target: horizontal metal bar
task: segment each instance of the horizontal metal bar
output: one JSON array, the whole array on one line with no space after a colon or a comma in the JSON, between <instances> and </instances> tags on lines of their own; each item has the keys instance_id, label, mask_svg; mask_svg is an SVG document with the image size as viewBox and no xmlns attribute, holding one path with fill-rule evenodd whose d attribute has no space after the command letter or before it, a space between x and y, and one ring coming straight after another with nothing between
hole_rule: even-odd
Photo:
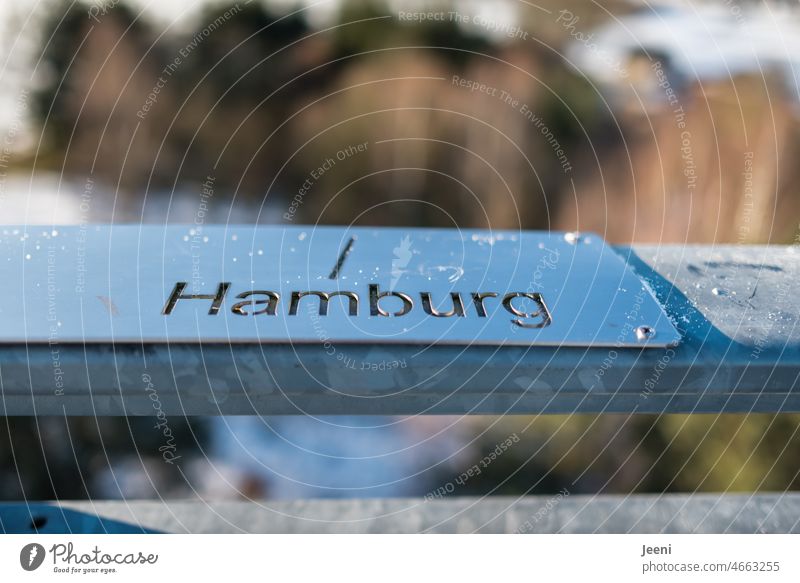
<instances>
[{"instance_id":1,"label":"horizontal metal bar","mask_svg":"<svg viewBox=\"0 0 800 583\"><path fill-rule=\"evenodd\" d=\"M590 496L559 493L550 496L420 499L322 500L224 502L204 501L91 501L23 504L19 503L0 504L0 532L21 534L44 533L420 533L673 533L800 533L800 494L682 494L618 496L612 495Z\"/></svg>"},{"instance_id":2,"label":"horizontal metal bar","mask_svg":"<svg viewBox=\"0 0 800 583\"><path fill-rule=\"evenodd\" d=\"M793 246L653 246L616 247L616 251L651 288L682 335L678 346L667 348L437 345L424 350L415 345L353 344L326 346L322 344L123 344L8 344L0 347L0 415L154 415L157 410L169 415L270 414L455 414L555 413L772 412L800 411L800 328L800 299L795 289L800 277L800 252ZM53 387L56 376L64 389Z\"/></svg>"}]
</instances>

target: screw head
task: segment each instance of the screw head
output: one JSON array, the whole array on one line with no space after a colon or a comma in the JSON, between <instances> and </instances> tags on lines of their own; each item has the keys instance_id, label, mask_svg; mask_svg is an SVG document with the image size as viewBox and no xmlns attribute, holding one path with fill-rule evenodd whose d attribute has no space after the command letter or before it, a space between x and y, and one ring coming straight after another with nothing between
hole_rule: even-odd
<instances>
[{"instance_id":1,"label":"screw head","mask_svg":"<svg viewBox=\"0 0 800 583\"><path fill-rule=\"evenodd\" d=\"M644 325L636 328L635 332L637 340L641 342L648 340L654 337L656 332L654 328L650 326Z\"/></svg>"}]
</instances>

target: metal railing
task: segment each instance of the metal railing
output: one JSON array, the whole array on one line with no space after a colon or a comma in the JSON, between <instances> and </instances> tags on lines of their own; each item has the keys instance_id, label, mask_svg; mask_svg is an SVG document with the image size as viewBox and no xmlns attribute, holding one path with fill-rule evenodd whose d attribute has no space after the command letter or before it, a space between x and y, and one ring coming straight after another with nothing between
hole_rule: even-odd
<instances>
[{"instance_id":1,"label":"metal railing","mask_svg":"<svg viewBox=\"0 0 800 583\"><path fill-rule=\"evenodd\" d=\"M800 278L800 252L793 246L633 246L614 249L660 302L681 337L677 345L638 347L626 343L598 346L449 345L377 344L366 342L347 344L346 362L321 350L322 343L271 343L266 347L256 340L231 343L165 341L117 342L60 342L56 328L52 342L4 341L0 351L0 415L154 415L154 403L163 415L381 414L703 413L800 411L800 303L795 287ZM0 527L7 532L420 532L798 532L800 521L800 497L795 494L755 495L573 496L555 505L544 497L422 500L300 501L295 503L115 502L62 502L51 504L0 504ZM110 313L119 308L109 298L97 297ZM349 363L371 363L366 369Z\"/></svg>"}]
</instances>

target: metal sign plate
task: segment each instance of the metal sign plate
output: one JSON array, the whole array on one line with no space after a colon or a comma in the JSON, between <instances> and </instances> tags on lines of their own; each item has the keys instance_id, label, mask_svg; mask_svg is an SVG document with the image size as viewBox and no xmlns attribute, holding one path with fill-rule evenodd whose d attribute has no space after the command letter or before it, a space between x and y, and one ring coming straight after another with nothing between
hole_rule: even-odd
<instances>
[{"instance_id":1,"label":"metal sign plate","mask_svg":"<svg viewBox=\"0 0 800 583\"><path fill-rule=\"evenodd\" d=\"M665 346L678 342L680 336L656 300L623 260L597 236L547 232L378 228L225 226L106 226L3 228L0 232L0 343L144 342L324 343L592 346Z\"/></svg>"}]
</instances>

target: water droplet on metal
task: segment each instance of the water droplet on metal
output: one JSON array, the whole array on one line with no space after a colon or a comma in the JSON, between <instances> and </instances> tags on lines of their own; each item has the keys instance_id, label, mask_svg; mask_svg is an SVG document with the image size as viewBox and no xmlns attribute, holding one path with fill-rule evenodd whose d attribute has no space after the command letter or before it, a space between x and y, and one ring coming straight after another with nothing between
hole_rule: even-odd
<instances>
[{"instance_id":1,"label":"water droplet on metal","mask_svg":"<svg viewBox=\"0 0 800 583\"><path fill-rule=\"evenodd\" d=\"M587 243L589 238L582 236L580 232L576 231L572 232L566 232L564 235L564 240L568 243L574 245L581 243Z\"/></svg>"}]
</instances>

